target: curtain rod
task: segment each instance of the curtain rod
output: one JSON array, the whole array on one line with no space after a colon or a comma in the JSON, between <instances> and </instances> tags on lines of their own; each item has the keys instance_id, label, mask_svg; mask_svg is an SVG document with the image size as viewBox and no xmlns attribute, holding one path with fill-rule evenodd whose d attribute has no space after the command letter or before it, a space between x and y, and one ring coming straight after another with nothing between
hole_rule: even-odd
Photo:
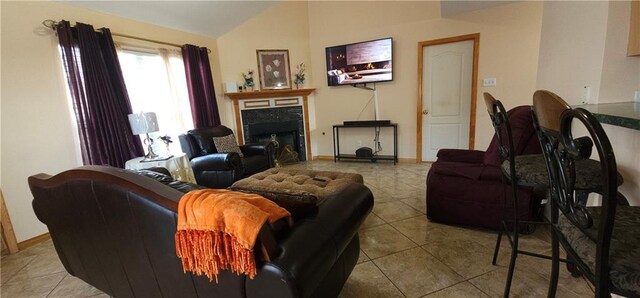
<instances>
[{"instance_id":1,"label":"curtain rod","mask_svg":"<svg viewBox=\"0 0 640 298\"><path fill-rule=\"evenodd\" d=\"M112 32L111 31L111 35L116 36L144 41L171 46L179 48L182 48L182 45L156 40L129 35ZM52 30L56 30L55 29L58 24L56 21L49 19L42 21L42 25ZM211 50L207 48L208 53L210 54Z\"/></svg>"}]
</instances>

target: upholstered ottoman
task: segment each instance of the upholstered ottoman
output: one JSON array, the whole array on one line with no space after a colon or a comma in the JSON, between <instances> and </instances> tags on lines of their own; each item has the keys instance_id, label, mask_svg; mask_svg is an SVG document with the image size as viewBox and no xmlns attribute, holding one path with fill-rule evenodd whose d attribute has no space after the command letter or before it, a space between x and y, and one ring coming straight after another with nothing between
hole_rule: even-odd
<instances>
[{"instance_id":1,"label":"upholstered ottoman","mask_svg":"<svg viewBox=\"0 0 640 298\"><path fill-rule=\"evenodd\" d=\"M345 189L350 185L354 183L364 184L362 175L354 173L290 169L284 168L271 168L271 169L261 172L235 182L229 189L260 194L274 201L291 212L294 218L300 217L305 214L315 209L326 200L339 195Z\"/></svg>"}]
</instances>

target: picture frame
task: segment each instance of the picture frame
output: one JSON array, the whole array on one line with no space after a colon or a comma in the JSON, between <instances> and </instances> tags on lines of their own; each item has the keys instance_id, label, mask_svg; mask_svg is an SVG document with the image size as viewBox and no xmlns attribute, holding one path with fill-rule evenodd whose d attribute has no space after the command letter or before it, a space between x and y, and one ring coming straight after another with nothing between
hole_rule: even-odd
<instances>
[{"instance_id":1,"label":"picture frame","mask_svg":"<svg viewBox=\"0 0 640 298\"><path fill-rule=\"evenodd\" d=\"M273 50L256 50L260 82L260 90L281 89L291 89L291 74L289 60L289 51L285 49L277 49Z\"/></svg>"}]
</instances>

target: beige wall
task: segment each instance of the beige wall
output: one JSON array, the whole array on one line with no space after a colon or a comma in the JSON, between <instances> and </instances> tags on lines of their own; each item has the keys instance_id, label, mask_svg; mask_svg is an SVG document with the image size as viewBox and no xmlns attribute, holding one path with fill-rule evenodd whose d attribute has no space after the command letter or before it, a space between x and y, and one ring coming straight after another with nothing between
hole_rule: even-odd
<instances>
[{"instance_id":1,"label":"beige wall","mask_svg":"<svg viewBox=\"0 0 640 298\"><path fill-rule=\"evenodd\" d=\"M604 124L603 127L610 140L613 147L617 165L618 172L624 177L624 183L617 189L628 198L631 205L640 206L640 199L637 194L640 194L640 153L636 148L640 148L640 131L622 127Z\"/></svg>"},{"instance_id":2,"label":"beige wall","mask_svg":"<svg viewBox=\"0 0 640 298\"><path fill-rule=\"evenodd\" d=\"M579 104L582 91L584 86L590 86L592 102L599 94L607 30L608 8L608 2L602 1L546 1L544 5L544 10L537 78L537 88L550 90L562 97L570 104Z\"/></svg>"},{"instance_id":3,"label":"beige wall","mask_svg":"<svg viewBox=\"0 0 640 298\"><path fill-rule=\"evenodd\" d=\"M242 86L243 80L241 73L246 73L249 68L255 71L254 78L256 89L259 89L259 80L256 49L288 49L292 76L296 65L302 62L308 65L305 86L313 86L309 71L310 58L309 49L309 37L307 7L307 2L284 2L275 5L227 33L216 39L220 56L220 65L222 76L220 80L216 81L216 87L221 86L226 82L235 82ZM235 130L235 126L232 101L228 98L222 97L217 100L224 107L220 115L224 113L229 121L223 123ZM310 115L314 114L312 109Z\"/></svg>"},{"instance_id":4,"label":"beige wall","mask_svg":"<svg viewBox=\"0 0 640 298\"><path fill-rule=\"evenodd\" d=\"M528 2L511 4L460 15L450 18L439 18L439 2L381 2L374 5L364 5L360 2L341 2L338 10L334 2L309 2L309 27L314 87L318 88L315 98L317 128L311 141L318 146L317 155L329 156L333 154L331 133L332 125L348 120L355 120L364 108L360 120L370 120L373 114L371 106L365 107L372 96L371 92L346 86L338 87L327 87L324 47L386 37L394 37L394 81L377 84L379 96L381 119L388 119L398 123L400 158L416 158L417 52L417 42L480 32L480 44L479 81L484 77L497 77L497 87L479 87L478 96L476 148L483 149L487 147L492 135L492 130L481 99L482 92L491 92L508 107L530 103L535 86L542 12L542 2ZM356 136L344 144L345 151L357 149ZM383 146L388 151L392 146L389 139Z\"/></svg>"},{"instance_id":5,"label":"beige wall","mask_svg":"<svg viewBox=\"0 0 640 298\"><path fill-rule=\"evenodd\" d=\"M604 55L602 65L601 85L598 99L599 103L629 101L633 101L634 92L640 89L640 57L626 57L630 24L630 1L611 1L609 4L607 30Z\"/></svg>"},{"instance_id":6,"label":"beige wall","mask_svg":"<svg viewBox=\"0 0 640 298\"><path fill-rule=\"evenodd\" d=\"M31 208L31 196L27 184L27 176L42 172L53 174L72 168L81 164L76 150L73 123L66 94L66 84L57 47L56 37L52 31L42 27L41 22L46 19L78 21L91 24L97 28L105 26L115 32L180 44L189 43L209 47L213 51L211 55L214 81L220 77L218 63L216 43L214 39L159 27L95 12L55 2L13 2L1 1L1 55L2 67L1 71L2 85L1 136L1 177L0 184L11 216L18 241L23 241L46 232L46 227L37 220ZM217 89L220 98L222 90Z\"/></svg>"},{"instance_id":7,"label":"beige wall","mask_svg":"<svg viewBox=\"0 0 640 298\"><path fill-rule=\"evenodd\" d=\"M544 11L537 85L538 89L545 89L553 91L571 104L580 104L583 87L587 85L591 87L589 103L599 103L633 101L634 90L640 90L640 58L626 56L627 44L629 31L630 1L572 1L566 2L550 1L544 3Z\"/></svg>"}]
</instances>

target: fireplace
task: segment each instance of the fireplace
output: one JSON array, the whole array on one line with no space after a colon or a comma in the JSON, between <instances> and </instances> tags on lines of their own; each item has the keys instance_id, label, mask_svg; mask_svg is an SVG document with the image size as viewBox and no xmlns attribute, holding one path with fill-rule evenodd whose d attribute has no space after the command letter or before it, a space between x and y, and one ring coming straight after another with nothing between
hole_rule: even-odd
<instances>
[{"instance_id":1,"label":"fireplace","mask_svg":"<svg viewBox=\"0 0 640 298\"><path fill-rule=\"evenodd\" d=\"M269 141L273 135L282 146L298 153L298 159L304 161L312 158L310 138L310 130L308 104L308 96L316 89L285 89L281 90L268 90L249 92L240 92L224 93L228 98L233 100L236 125L236 133L239 145L258 141Z\"/></svg>"},{"instance_id":2,"label":"fireplace","mask_svg":"<svg viewBox=\"0 0 640 298\"><path fill-rule=\"evenodd\" d=\"M290 106L286 107L261 109L243 110L242 114L244 143L266 142L275 139L278 145L276 152L276 159L283 154L287 144L298 154L298 158L301 162L307 160L305 142L303 115L302 106Z\"/></svg>"},{"instance_id":3,"label":"fireplace","mask_svg":"<svg viewBox=\"0 0 640 298\"><path fill-rule=\"evenodd\" d=\"M301 146L304 146L304 142L299 140L304 140L304 135L301 136L298 121L294 120L290 121L265 123L248 124L248 133L245 134L245 138L250 143L261 143L271 141L275 141L276 145L276 149L275 156L277 160L293 160L289 155L288 151L292 150L297 153L297 160L304 160L304 150L301 150Z\"/></svg>"}]
</instances>

